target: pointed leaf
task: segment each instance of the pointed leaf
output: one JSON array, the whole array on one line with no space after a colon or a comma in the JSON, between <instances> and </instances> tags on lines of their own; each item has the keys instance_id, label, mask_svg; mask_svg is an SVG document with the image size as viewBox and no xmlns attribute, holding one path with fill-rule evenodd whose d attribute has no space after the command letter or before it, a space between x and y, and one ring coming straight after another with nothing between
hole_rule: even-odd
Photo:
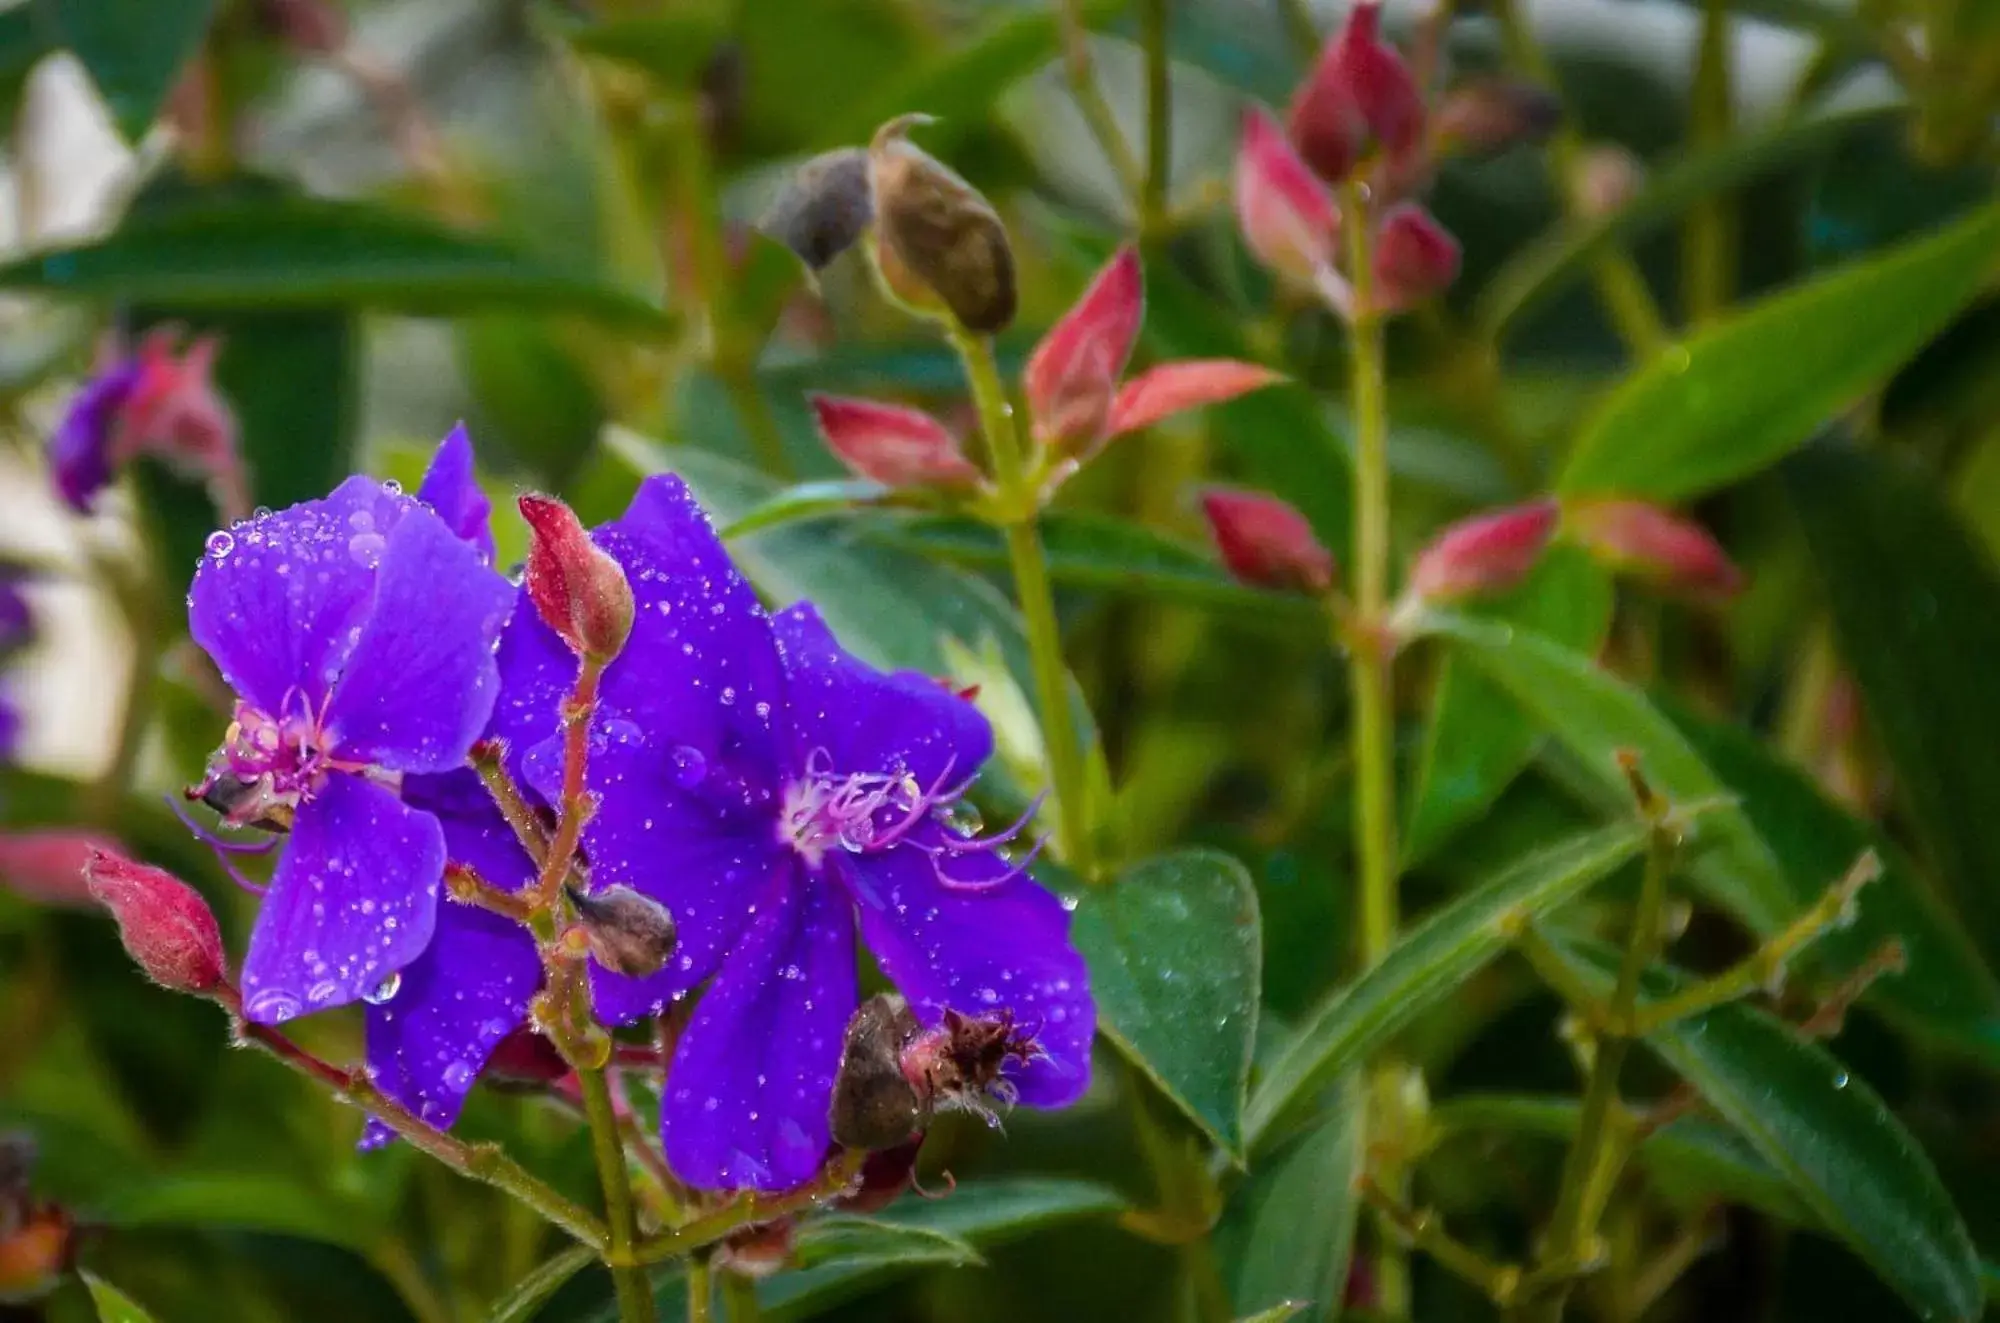
<instances>
[{"instance_id":1,"label":"pointed leaf","mask_svg":"<svg viewBox=\"0 0 2000 1323\"><path fill-rule=\"evenodd\" d=\"M812 1219L801 1225L795 1241L796 1265L806 1270L826 1264L866 1262L871 1264L936 1263L951 1266L973 1266L985 1262L977 1250L958 1236L933 1227L904 1224L849 1214L833 1214Z\"/></svg>"},{"instance_id":2,"label":"pointed leaf","mask_svg":"<svg viewBox=\"0 0 2000 1323\"><path fill-rule=\"evenodd\" d=\"M1192 359L1166 363L1143 372L1120 387L1112 407L1109 430L1114 435L1140 430L1181 412L1231 400L1283 380L1282 374L1258 364L1231 359Z\"/></svg>"},{"instance_id":3,"label":"pointed leaf","mask_svg":"<svg viewBox=\"0 0 2000 1323\"><path fill-rule=\"evenodd\" d=\"M1260 1159L1252 1174L1232 1193L1215 1233L1215 1251L1228 1285L1233 1310L1260 1318L1302 1316L1316 1321L1337 1320L1341 1314L1359 1207L1360 1178L1365 1166L1365 1099L1357 1073L1350 1072L1328 1090L1326 1113L1295 1138Z\"/></svg>"},{"instance_id":4,"label":"pointed leaf","mask_svg":"<svg viewBox=\"0 0 2000 1323\"><path fill-rule=\"evenodd\" d=\"M1644 830L1630 821L1571 837L1526 856L1478 887L1437 910L1407 932L1383 961L1337 992L1261 1076L1246 1121L1246 1138L1253 1151L1280 1135L1338 1075L1358 1064L1426 1009L1440 1001L1508 946L1508 924L1555 909L1639 854Z\"/></svg>"},{"instance_id":5,"label":"pointed leaf","mask_svg":"<svg viewBox=\"0 0 2000 1323\"><path fill-rule=\"evenodd\" d=\"M1700 1092L1704 1100L1784 1177L1818 1219L1926 1318L1976 1319L1984 1301L1971 1238L1927 1154L1870 1088L1819 1045L1801 1039L1790 1026L1740 1003L1678 1021L1646 1038L1646 1045ZM1614 951L1559 946L1578 974L1608 989L1618 959ZM1655 966L1644 979L1642 1001L1657 1001L1687 985L1677 972Z\"/></svg>"},{"instance_id":6,"label":"pointed leaf","mask_svg":"<svg viewBox=\"0 0 2000 1323\"><path fill-rule=\"evenodd\" d=\"M810 481L783 488L720 528L724 539L744 537L759 531L845 512L878 502L889 494L888 489L873 481L855 478Z\"/></svg>"},{"instance_id":7,"label":"pointed leaf","mask_svg":"<svg viewBox=\"0 0 2000 1323\"><path fill-rule=\"evenodd\" d=\"M1262 945L1255 885L1240 863L1216 851L1190 850L1153 858L1128 868L1109 886L1086 889L1075 910L1070 936L1090 968L1101 1032L1125 1053L1225 1152L1241 1161L1243 1107L1257 1024Z\"/></svg>"},{"instance_id":8,"label":"pointed leaf","mask_svg":"<svg viewBox=\"0 0 2000 1323\"><path fill-rule=\"evenodd\" d=\"M187 62L198 49L216 8L216 0L30 0L35 18L49 45L67 49L82 63L107 104L121 136L136 145L152 125Z\"/></svg>"},{"instance_id":9,"label":"pointed leaf","mask_svg":"<svg viewBox=\"0 0 2000 1323\"><path fill-rule=\"evenodd\" d=\"M89 1272L84 1272L82 1276L96 1310L99 1323L153 1323L152 1316L118 1288Z\"/></svg>"},{"instance_id":10,"label":"pointed leaf","mask_svg":"<svg viewBox=\"0 0 2000 1323\"><path fill-rule=\"evenodd\" d=\"M1823 446L1794 458L1783 470L1834 620L1841 652L1861 690L1869 717L1895 767L1899 795L1955 909L1992 964L2000 959L2000 847L2000 744L1987 736L2000 728L2000 688L1993 683L1992 660L2000 654L2000 575L1984 551L1965 533L1934 484L1882 455Z\"/></svg>"},{"instance_id":11,"label":"pointed leaf","mask_svg":"<svg viewBox=\"0 0 2000 1323\"><path fill-rule=\"evenodd\" d=\"M589 1246L573 1245L544 1261L516 1283L488 1314L486 1323L527 1323L536 1318L542 1305L571 1279L596 1260L595 1252Z\"/></svg>"},{"instance_id":12,"label":"pointed leaf","mask_svg":"<svg viewBox=\"0 0 2000 1323\"><path fill-rule=\"evenodd\" d=\"M1578 437L1558 486L1563 493L1641 496L1670 501L1693 497L1756 472L1804 442L1840 409L1877 385L1942 329L1977 295L2000 254L2000 205L1991 205L1931 236L1857 262L1753 305L1648 362L1611 397Z\"/></svg>"}]
</instances>

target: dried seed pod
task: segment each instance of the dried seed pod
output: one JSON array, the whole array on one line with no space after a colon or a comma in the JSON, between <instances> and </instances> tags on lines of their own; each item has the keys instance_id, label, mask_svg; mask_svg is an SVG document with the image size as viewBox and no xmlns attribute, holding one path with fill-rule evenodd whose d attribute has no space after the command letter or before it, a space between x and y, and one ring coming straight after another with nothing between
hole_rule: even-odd
<instances>
[{"instance_id":1,"label":"dried seed pod","mask_svg":"<svg viewBox=\"0 0 2000 1323\"><path fill-rule=\"evenodd\" d=\"M629 887L616 885L594 892L584 892L572 887L567 890L592 957L598 965L614 973L635 978L649 977L661 969L675 949L677 937L674 921L663 905Z\"/></svg>"},{"instance_id":2,"label":"dried seed pod","mask_svg":"<svg viewBox=\"0 0 2000 1323\"><path fill-rule=\"evenodd\" d=\"M893 119L876 131L867 156L878 238L878 258L885 280L901 297L904 277L936 297L965 328L982 333L996 333L1012 322L1018 307L1014 266L1007 230L989 201L959 175L906 139L911 126L932 122L929 116L912 114Z\"/></svg>"},{"instance_id":3,"label":"dried seed pod","mask_svg":"<svg viewBox=\"0 0 2000 1323\"><path fill-rule=\"evenodd\" d=\"M803 163L758 223L758 229L788 246L815 272L823 269L861 237L873 218L869 176L869 154L861 148L843 148L818 155Z\"/></svg>"},{"instance_id":4,"label":"dried seed pod","mask_svg":"<svg viewBox=\"0 0 2000 1323\"><path fill-rule=\"evenodd\" d=\"M879 994L864 1003L849 1021L829 1112L832 1137L845 1148L870 1151L892 1148L908 1141L928 1117L929 1103L905 1074L901 1059L905 1047L922 1032L904 999L892 994Z\"/></svg>"}]
</instances>

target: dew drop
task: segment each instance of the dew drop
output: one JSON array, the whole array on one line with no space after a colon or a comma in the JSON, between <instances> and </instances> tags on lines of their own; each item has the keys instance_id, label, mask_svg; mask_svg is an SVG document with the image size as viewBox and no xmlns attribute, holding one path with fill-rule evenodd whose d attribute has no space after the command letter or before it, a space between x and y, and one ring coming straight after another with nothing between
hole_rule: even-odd
<instances>
[{"instance_id":1,"label":"dew drop","mask_svg":"<svg viewBox=\"0 0 2000 1323\"><path fill-rule=\"evenodd\" d=\"M674 748L671 755L675 780L681 787L692 789L703 781L707 774L707 760L699 750L691 746L681 745Z\"/></svg>"},{"instance_id":2,"label":"dew drop","mask_svg":"<svg viewBox=\"0 0 2000 1323\"><path fill-rule=\"evenodd\" d=\"M393 496L402 494L402 486L400 482L394 479L386 479L380 484L384 493Z\"/></svg>"},{"instance_id":3,"label":"dew drop","mask_svg":"<svg viewBox=\"0 0 2000 1323\"><path fill-rule=\"evenodd\" d=\"M1850 1076L1846 1071L1837 1072L1833 1079L1833 1086L1837 1091L1846 1088L1849 1082Z\"/></svg>"},{"instance_id":4,"label":"dew drop","mask_svg":"<svg viewBox=\"0 0 2000 1323\"><path fill-rule=\"evenodd\" d=\"M314 1006L321 1005L332 1000L339 992L339 986L332 980L325 980L315 984L308 990L307 1001Z\"/></svg>"},{"instance_id":5,"label":"dew drop","mask_svg":"<svg viewBox=\"0 0 2000 1323\"><path fill-rule=\"evenodd\" d=\"M275 989L267 989L254 994L245 1005L246 1012L252 1020L268 1023L279 1023L292 1019L300 1013L302 1006L298 999L287 992Z\"/></svg>"},{"instance_id":6,"label":"dew drop","mask_svg":"<svg viewBox=\"0 0 2000 1323\"><path fill-rule=\"evenodd\" d=\"M466 1062L461 1060L450 1063L444 1070L442 1074L443 1083L448 1087L455 1090L463 1090L469 1088L473 1078L473 1068Z\"/></svg>"},{"instance_id":7,"label":"dew drop","mask_svg":"<svg viewBox=\"0 0 2000 1323\"><path fill-rule=\"evenodd\" d=\"M953 830L965 836L971 836L982 830L984 823L982 816L977 808L969 802L960 801L948 806L945 817L946 825Z\"/></svg>"},{"instance_id":8,"label":"dew drop","mask_svg":"<svg viewBox=\"0 0 2000 1323\"><path fill-rule=\"evenodd\" d=\"M366 568L373 569L379 564L385 544L385 539L379 533L366 532L354 534L348 541L348 551L354 561Z\"/></svg>"},{"instance_id":9,"label":"dew drop","mask_svg":"<svg viewBox=\"0 0 2000 1323\"><path fill-rule=\"evenodd\" d=\"M400 972L391 972L381 983L365 994L363 1000L372 1005L381 1006L394 998L400 989L402 981Z\"/></svg>"},{"instance_id":10,"label":"dew drop","mask_svg":"<svg viewBox=\"0 0 2000 1323\"><path fill-rule=\"evenodd\" d=\"M225 558L234 550L235 540L232 534L226 531L216 531L209 535L205 543L205 548L208 555L218 560Z\"/></svg>"}]
</instances>

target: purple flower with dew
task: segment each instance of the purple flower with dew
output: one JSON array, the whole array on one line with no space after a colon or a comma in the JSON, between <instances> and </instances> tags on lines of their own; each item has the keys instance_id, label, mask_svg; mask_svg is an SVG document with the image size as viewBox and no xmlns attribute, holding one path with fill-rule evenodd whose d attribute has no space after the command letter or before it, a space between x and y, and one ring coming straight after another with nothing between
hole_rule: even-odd
<instances>
[{"instance_id":1,"label":"purple flower with dew","mask_svg":"<svg viewBox=\"0 0 2000 1323\"><path fill-rule=\"evenodd\" d=\"M879 672L842 651L810 605L767 615L684 485L672 476L647 480L624 516L593 536L627 570L638 610L631 639L603 680L587 776L600 803L583 837L594 886L628 884L668 906L679 928L678 953L660 974L640 980L592 969L597 1014L613 1024L646 1017L712 979L677 1047L661 1112L666 1153L679 1176L700 1188L784 1189L811 1178L829 1150L828 1106L847 1021L857 1004L856 930L925 1023L936 1024L947 1007L972 1015L1008 1013L1033 1036L1039 1052L1007 1081L1021 1103L1052 1107L1072 1102L1087 1087L1094 1012L1085 966L1069 942L1067 909L995 848L1013 833L976 839L955 823L952 809L992 750L991 730L978 710L925 675ZM558 704L575 679L576 659L531 612L515 612L499 652L503 687L492 721L532 790L551 799L559 783ZM419 1063L441 1059L441 1045L417 1048Z\"/></svg>"},{"instance_id":2,"label":"purple flower with dew","mask_svg":"<svg viewBox=\"0 0 2000 1323\"><path fill-rule=\"evenodd\" d=\"M460 768L490 714L498 688L493 648L514 593L431 509L393 485L355 476L325 498L256 517L212 535L189 594L190 630L239 697L234 718L198 792L232 825L280 827L289 830L251 937L242 972L246 1016L269 1024L373 995L430 945L447 845L436 815L402 797L405 780Z\"/></svg>"},{"instance_id":3,"label":"purple flower with dew","mask_svg":"<svg viewBox=\"0 0 2000 1323\"><path fill-rule=\"evenodd\" d=\"M122 355L93 375L75 395L50 441L49 461L59 495L71 508L82 514L91 512L97 496L112 480L115 468L113 452L118 419L140 381L142 367L138 358Z\"/></svg>"},{"instance_id":4,"label":"purple flower with dew","mask_svg":"<svg viewBox=\"0 0 2000 1323\"><path fill-rule=\"evenodd\" d=\"M469 434L463 422L456 424L440 444L416 494L462 540L472 545L490 566L496 559L496 548L490 528L491 502L476 482L474 454Z\"/></svg>"}]
</instances>

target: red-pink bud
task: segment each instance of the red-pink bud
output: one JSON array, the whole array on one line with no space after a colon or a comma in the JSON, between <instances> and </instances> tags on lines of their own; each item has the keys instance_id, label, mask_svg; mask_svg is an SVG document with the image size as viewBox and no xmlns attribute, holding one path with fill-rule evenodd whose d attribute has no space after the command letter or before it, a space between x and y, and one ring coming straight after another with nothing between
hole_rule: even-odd
<instances>
[{"instance_id":1,"label":"red-pink bud","mask_svg":"<svg viewBox=\"0 0 2000 1323\"><path fill-rule=\"evenodd\" d=\"M1227 401L1282 380L1282 374L1261 365L1234 360L1215 359L1172 362L1150 369L1125 384L1116 395L1107 431L1113 436L1142 429L1177 413Z\"/></svg>"},{"instance_id":2,"label":"red-pink bud","mask_svg":"<svg viewBox=\"0 0 2000 1323\"><path fill-rule=\"evenodd\" d=\"M1743 576L1719 544L1702 526L1649 503L1635 500L1606 499L1575 502L1565 507L1565 525L1578 542L1611 567L1636 574L1670 591L1711 598L1732 596L1743 587Z\"/></svg>"},{"instance_id":3,"label":"red-pink bud","mask_svg":"<svg viewBox=\"0 0 2000 1323\"><path fill-rule=\"evenodd\" d=\"M1554 533L1559 511L1554 501L1544 500L1468 518L1448 527L1417 555L1410 575L1409 590L1429 602L1442 603L1477 595L1500 593L1518 584L1534 567Z\"/></svg>"},{"instance_id":4,"label":"red-pink bud","mask_svg":"<svg viewBox=\"0 0 2000 1323\"><path fill-rule=\"evenodd\" d=\"M1457 276L1460 263L1460 245L1420 205L1402 202L1389 210L1382 220L1375 239L1372 267L1374 282L1374 311L1385 314L1403 311L1444 291Z\"/></svg>"},{"instance_id":5,"label":"red-pink bud","mask_svg":"<svg viewBox=\"0 0 2000 1323\"><path fill-rule=\"evenodd\" d=\"M1494 152L1523 141L1539 141L1549 135L1561 120L1560 101L1539 85L1503 76L1480 77L1452 90L1438 108L1432 127L1435 141L1447 151Z\"/></svg>"},{"instance_id":6,"label":"red-pink bud","mask_svg":"<svg viewBox=\"0 0 2000 1323\"><path fill-rule=\"evenodd\" d=\"M1334 267L1341 219L1331 194L1309 170L1268 114L1254 107L1245 113L1235 168L1235 198L1238 221L1247 247L1260 263L1277 274L1307 285L1315 285Z\"/></svg>"},{"instance_id":7,"label":"red-pink bud","mask_svg":"<svg viewBox=\"0 0 2000 1323\"><path fill-rule=\"evenodd\" d=\"M831 450L853 473L890 487L929 487L963 488L977 484L983 475L964 454L956 438L938 421L922 411L860 399L815 394L809 396L821 433Z\"/></svg>"},{"instance_id":8,"label":"red-pink bud","mask_svg":"<svg viewBox=\"0 0 2000 1323\"><path fill-rule=\"evenodd\" d=\"M622 567L592 542L573 511L558 498L528 492L519 498L517 507L530 528L530 539L523 584L541 619L578 655L602 665L620 653L631 630L635 610L632 592Z\"/></svg>"},{"instance_id":9,"label":"red-pink bud","mask_svg":"<svg viewBox=\"0 0 2000 1323\"><path fill-rule=\"evenodd\" d=\"M1399 53L1380 38L1380 2L1363 0L1351 7L1345 24L1328 42L1309 77L1297 90L1288 115L1289 132L1302 157L1323 179L1338 183L1351 173L1372 137L1390 158L1406 158L1422 149L1426 113L1415 80Z\"/></svg>"},{"instance_id":10,"label":"red-pink bud","mask_svg":"<svg viewBox=\"0 0 2000 1323\"><path fill-rule=\"evenodd\" d=\"M1332 553L1318 540L1306 518L1294 506L1266 494L1224 487L1210 487L1201 494L1200 503L1212 536L1227 568L1238 580L1257 586L1302 589L1315 592L1324 592L1334 584L1335 563Z\"/></svg>"},{"instance_id":11,"label":"red-pink bud","mask_svg":"<svg viewBox=\"0 0 2000 1323\"><path fill-rule=\"evenodd\" d=\"M85 908L95 902L85 880L85 869L95 853L120 851L122 847L110 837L86 831L58 828L0 833L0 883L28 900L45 905Z\"/></svg>"},{"instance_id":12,"label":"red-pink bud","mask_svg":"<svg viewBox=\"0 0 2000 1323\"><path fill-rule=\"evenodd\" d=\"M216 990L226 982L226 958L217 922L204 899L192 888L160 869L144 865L111 851L93 851L86 865L85 875L90 894L113 914L126 950L147 976L170 990L199 994Z\"/></svg>"},{"instance_id":13,"label":"red-pink bud","mask_svg":"<svg viewBox=\"0 0 2000 1323\"><path fill-rule=\"evenodd\" d=\"M1085 452L1105 435L1115 393L1144 316L1143 276L1137 250L1129 245L1119 250L1068 312L1044 336L1030 357L1022 380L1037 442Z\"/></svg>"},{"instance_id":14,"label":"red-pink bud","mask_svg":"<svg viewBox=\"0 0 2000 1323\"><path fill-rule=\"evenodd\" d=\"M142 454L151 455L193 477L209 481L226 518L248 516L248 487L238 446L237 424L232 411L217 391L212 376L221 345L214 335L196 337L183 352L177 351L178 328L158 326L142 339L136 354L138 370L130 393L117 416L110 453L114 468Z\"/></svg>"}]
</instances>

